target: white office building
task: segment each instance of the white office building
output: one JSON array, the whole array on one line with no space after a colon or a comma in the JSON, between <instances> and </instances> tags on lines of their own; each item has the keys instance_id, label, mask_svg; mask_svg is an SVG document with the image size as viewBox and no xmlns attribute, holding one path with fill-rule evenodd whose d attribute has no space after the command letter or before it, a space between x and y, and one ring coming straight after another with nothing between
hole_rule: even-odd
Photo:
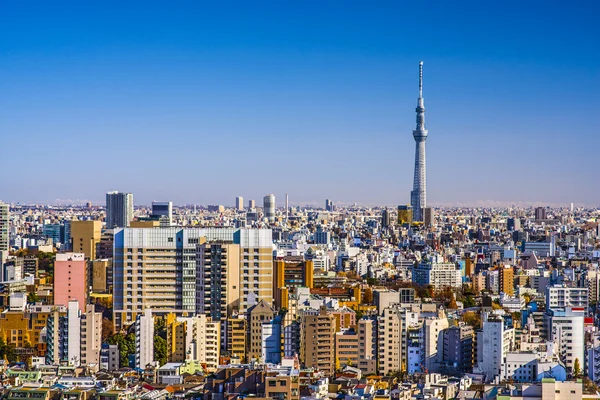
<instances>
[{"instance_id":1,"label":"white office building","mask_svg":"<svg viewBox=\"0 0 600 400\"><path fill-rule=\"evenodd\" d=\"M485 374L485 382L494 382L499 378L502 372L502 364L507 353L513 349L514 345L514 329L507 329L503 318L499 316L484 314L483 329L477 333L477 363L474 372Z\"/></svg>"}]
</instances>

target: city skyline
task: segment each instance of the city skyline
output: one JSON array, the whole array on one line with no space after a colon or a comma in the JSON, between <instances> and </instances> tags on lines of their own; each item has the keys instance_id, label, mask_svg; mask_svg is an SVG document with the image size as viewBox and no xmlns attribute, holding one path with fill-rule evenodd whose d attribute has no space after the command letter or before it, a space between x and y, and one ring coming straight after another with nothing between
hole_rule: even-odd
<instances>
[{"instance_id":1,"label":"city skyline","mask_svg":"<svg viewBox=\"0 0 600 400\"><path fill-rule=\"evenodd\" d=\"M428 127L436 136L428 145L428 201L429 205L528 204L599 205L593 159L599 144L599 55L588 50L598 46L592 18L598 5L584 2L565 9L549 2L543 5L507 3L501 8L475 3L464 12L436 2L425 10L409 4L364 8L354 3L341 10L331 2L316 10L315 2L300 10L286 5L241 7L239 15L231 16L227 9L185 3L179 10L165 10L152 2L142 9L125 4L116 15L110 9L81 4L74 7L26 7L15 3L4 7L0 22L3 78L0 166L5 171L0 198L5 202L52 203L60 199L80 199L101 205L104 194L112 190L135 193L136 204L149 204L153 200L170 200L177 204L233 204L236 195L259 201L267 193L275 193L279 207L286 192L292 204L321 204L327 197L339 204L409 204L414 161L414 64L423 59L427 66Z\"/></svg>"}]
</instances>

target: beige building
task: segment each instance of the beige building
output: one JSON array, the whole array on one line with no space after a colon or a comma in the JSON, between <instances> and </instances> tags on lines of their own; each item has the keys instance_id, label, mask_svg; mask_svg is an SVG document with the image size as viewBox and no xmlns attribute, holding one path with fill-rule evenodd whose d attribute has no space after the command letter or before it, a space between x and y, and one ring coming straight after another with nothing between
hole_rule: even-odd
<instances>
[{"instance_id":1,"label":"beige building","mask_svg":"<svg viewBox=\"0 0 600 400\"><path fill-rule=\"evenodd\" d=\"M375 319L365 319L367 318L358 320L358 366L364 373L375 373L377 370L377 354L378 350L377 337L377 324Z\"/></svg>"},{"instance_id":2,"label":"beige building","mask_svg":"<svg viewBox=\"0 0 600 400\"><path fill-rule=\"evenodd\" d=\"M302 318L301 329L300 357L303 364L307 367L317 368L321 371L328 375L332 375L335 371L335 342L336 324L335 317L327 312L327 308L323 305L317 315L306 315Z\"/></svg>"},{"instance_id":3,"label":"beige building","mask_svg":"<svg viewBox=\"0 0 600 400\"><path fill-rule=\"evenodd\" d=\"M201 313L210 315L213 319L226 321L237 307L240 313L245 313L247 308L263 300L271 305L273 296L272 232L267 229L207 228L190 228L170 227L166 228L120 228L115 230L113 270L114 323L116 328L130 325L144 309L151 308L156 315L165 315L173 311L177 316L191 316ZM227 269L226 274L221 273L223 268ZM239 274L239 284L235 281Z\"/></svg>"},{"instance_id":4,"label":"beige building","mask_svg":"<svg viewBox=\"0 0 600 400\"><path fill-rule=\"evenodd\" d=\"M275 399L300 400L299 371L296 369L292 369L279 372L273 371L268 371L265 380L265 390L266 398Z\"/></svg>"},{"instance_id":5,"label":"beige building","mask_svg":"<svg viewBox=\"0 0 600 400\"><path fill-rule=\"evenodd\" d=\"M378 321L378 346L379 373L386 375L396 371L401 371L405 368L402 361L403 351L405 342L403 336L403 319L400 311L396 308L388 307L382 311Z\"/></svg>"},{"instance_id":6,"label":"beige building","mask_svg":"<svg viewBox=\"0 0 600 400\"><path fill-rule=\"evenodd\" d=\"M84 253L86 259L93 260L96 258L96 246L100 241L101 237L102 221L75 221L71 221L71 231L72 251L78 253Z\"/></svg>"},{"instance_id":7,"label":"beige building","mask_svg":"<svg viewBox=\"0 0 600 400\"><path fill-rule=\"evenodd\" d=\"M112 259L102 259L100 260L93 260L88 262L91 264L92 287L92 291L96 293L105 293L109 292L112 288Z\"/></svg>"},{"instance_id":8,"label":"beige building","mask_svg":"<svg viewBox=\"0 0 600 400\"><path fill-rule=\"evenodd\" d=\"M184 357L181 361L188 360L195 361L206 365L207 372L213 372L217 370L219 364L220 352L220 330L220 322L213 322L211 318L201 314L193 317L178 317L177 322L183 327L176 329L176 333L182 332L181 337L183 352ZM173 360L178 362L181 360Z\"/></svg>"},{"instance_id":9,"label":"beige building","mask_svg":"<svg viewBox=\"0 0 600 400\"><path fill-rule=\"evenodd\" d=\"M233 358L238 359L242 363L247 362L246 353L246 344L247 328L246 319L242 318L229 318L227 321L227 332L226 347L228 355Z\"/></svg>"},{"instance_id":10,"label":"beige building","mask_svg":"<svg viewBox=\"0 0 600 400\"><path fill-rule=\"evenodd\" d=\"M336 365L342 368L346 366L351 366L358 367L359 363L359 337L356 331L350 329L335 334L335 345Z\"/></svg>"},{"instance_id":11,"label":"beige building","mask_svg":"<svg viewBox=\"0 0 600 400\"><path fill-rule=\"evenodd\" d=\"M262 323L271 321L273 318L275 313L271 306L263 300L258 303L247 310L248 330L248 336L249 340L247 350L248 361L257 360L261 359L262 349Z\"/></svg>"},{"instance_id":12,"label":"beige building","mask_svg":"<svg viewBox=\"0 0 600 400\"><path fill-rule=\"evenodd\" d=\"M239 244L211 242L198 245L197 250L197 274L198 282L197 287L198 313L209 315L215 320L227 319L238 312L240 300L240 248Z\"/></svg>"},{"instance_id":13,"label":"beige building","mask_svg":"<svg viewBox=\"0 0 600 400\"><path fill-rule=\"evenodd\" d=\"M88 304L84 313L81 317L81 364L88 366L94 365L99 368L101 346L102 346L102 312L95 312L95 306L92 304Z\"/></svg>"}]
</instances>

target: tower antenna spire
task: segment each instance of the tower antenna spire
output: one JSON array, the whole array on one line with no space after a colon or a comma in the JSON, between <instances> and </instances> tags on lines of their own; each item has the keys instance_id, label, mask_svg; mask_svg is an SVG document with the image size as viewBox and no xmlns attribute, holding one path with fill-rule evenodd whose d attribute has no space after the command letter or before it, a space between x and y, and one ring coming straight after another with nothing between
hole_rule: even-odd
<instances>
[{"instance_id":1,"label":"tower antenna spire","mask_svg":"<svg viewBox=\"0 0 600 400\"><path fill-rule=\"evenodd\" d=\"M422 90L423 72L423 61L420 61L419 66L419 98L422 98Z\"/></svg>"}]
</instances>

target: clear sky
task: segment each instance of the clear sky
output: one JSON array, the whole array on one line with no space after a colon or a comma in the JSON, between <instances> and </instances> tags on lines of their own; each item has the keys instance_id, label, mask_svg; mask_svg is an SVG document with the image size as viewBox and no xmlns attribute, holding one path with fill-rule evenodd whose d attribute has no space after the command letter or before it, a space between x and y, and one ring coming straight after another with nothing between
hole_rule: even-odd
<instances>
[{"instance_id":1,"label":"clear sky","mask_svg":"<svg viewBox=\"0 0 600 400\"><path fill-rule=\"evenodd\" d=\"M326 197L339 203L408 204L413 175L415 111L418 92L418 61L424 60L424 91L427 129L428 197L429 204L550 203L600 205L600 4L596 1L443 1L237 1L126 1L3 1L0 9L0 199L11 202L53 202L70 199L103 202L105 191L114 190L133 192L135 204L148 204L153 200L171 200L178 204L233 204L236 195L262 203L263 195L275 192L280 206L286 192L292 204L323 203Z\"/></svg>"}]
</instances>

